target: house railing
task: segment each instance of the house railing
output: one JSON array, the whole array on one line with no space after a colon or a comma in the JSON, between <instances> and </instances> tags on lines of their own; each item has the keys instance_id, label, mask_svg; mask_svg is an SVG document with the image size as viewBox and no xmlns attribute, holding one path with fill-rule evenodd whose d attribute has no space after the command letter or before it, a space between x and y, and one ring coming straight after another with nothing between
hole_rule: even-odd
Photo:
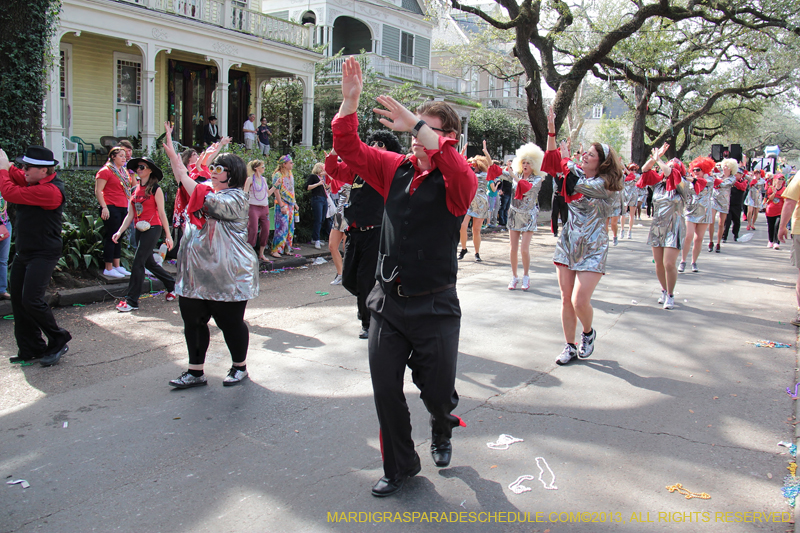
<instances>
[{"instance_id":1,"label":"house railing","mask_svg":"<svg viewBox=\"0 0 800 533\"><path fill-rule=\"evenodd\" d=\"M378 76L396 78L402 81L407 81L453 93L465 94L468 87L468 81L439 73L429 69L405 63L386 57L371 53L366 55L364 63L373 69ZM342 64L348 56L332 59L329 72L331 76L339 76L342 71Z\"/></svg>"},{"instance_id":2,"label":"house railing","mask_svg":"<svg viewBox=\"0 0 800 533\"><path fill-rule=\"evenodd\" d=\"M522 110L527 109L527 101L525 98L515 97L487 97L481 99L481 103L486 107L491 108L500 108Z\"/></svg>"},{"instance_id":3,"label":"house railing","mask_svg":"<svg viewBox=\"0 0 800 533\"><path fill-rule=\"evenodd\" d=\"M302 48L311 49L313 45L313 25L301 25L265 14L249 7L247 1L239 0L115 0L119 2L138 5L154 11L180 16L222 28L234 30L272 41L282 42Z\"/></svg>"}]
</instances>

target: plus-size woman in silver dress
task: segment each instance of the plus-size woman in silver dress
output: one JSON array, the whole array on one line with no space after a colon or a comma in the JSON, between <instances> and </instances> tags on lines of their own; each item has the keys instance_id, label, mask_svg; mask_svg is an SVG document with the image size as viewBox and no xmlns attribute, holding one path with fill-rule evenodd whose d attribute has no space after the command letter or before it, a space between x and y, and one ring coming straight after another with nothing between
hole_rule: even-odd
<instances>
[{"instance_id":1,"label":"plus-size woman in silver dress","mask_svg":"<svg viewBox=\"0 0 800 533\"><path fill-rule=\"evenodd\" d=\"M565 177L562 192L567 202L569 211L568 219L558 240L554 256L561 295L561 322L566 343L563 351L556 361L560 365L566 364L579 356L584 359L593 353L596 334L592 326L593 312L591 301L593 292L604 273L608 248L608 236L605 230L605 222L617 203L623 187L623 168L616 153L607 144L593 143L583 155L581 167L569 159L570 150L566 143L562 143L560 159L556 150L554 115L552 108L548 115L548 151L541 169L550 174L563 173ZM575 344L576 327L579 319L582 325L581 345L579 350Z\"/></svg>"}]
</instances>

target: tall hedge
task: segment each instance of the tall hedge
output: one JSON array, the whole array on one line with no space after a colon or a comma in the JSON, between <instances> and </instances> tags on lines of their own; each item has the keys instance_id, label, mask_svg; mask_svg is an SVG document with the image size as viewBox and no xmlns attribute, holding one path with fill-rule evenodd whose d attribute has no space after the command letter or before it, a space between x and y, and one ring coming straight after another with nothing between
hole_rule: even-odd
<instances>
[{"instance_id":1,"label":"tall hedge","mask_svg":"<svg viewBox=\"0 0 800 533\"><path fill-rule=\"evenodd\" d=\"M0 10L0 84L0 145L12 159L23 154L26 147L32 144L43 145L42 124L43 105L47 84L47 72L50 66L60 58L51 56L49 46L50 39L56 30L61 4L60 0L3 0Z\"/></svg>"}]
</instances>

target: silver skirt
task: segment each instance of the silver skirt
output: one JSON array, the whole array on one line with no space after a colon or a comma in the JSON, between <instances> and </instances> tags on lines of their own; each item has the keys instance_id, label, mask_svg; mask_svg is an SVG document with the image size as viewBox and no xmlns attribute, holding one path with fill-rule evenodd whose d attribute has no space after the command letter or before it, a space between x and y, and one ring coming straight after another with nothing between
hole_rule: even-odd
<instances>
[{"instance_id":1,"label":"silver skirt","mask_svg":"<svg viewBox=\"0 0 800 533\"><path fill-rule=\"evenodd\" d=\"M340 188L337 204L337 209L332 222L332 229L342 232L346 231L348 227L348 223L344 216L344 210L349 201L349 198L352 185L350 184L345 184Z\"/></svg>"},{"instance_id":2,"label":"silver skirt","mask_svg":"<svg viewBox=\"0 0 800 533\"><path fill-rule=\"evenodd\" d=\"M640 194L640 190L635 186L638 180L638 176L637 179L625 182L625 187L623 193L623 201L625 206L636 206L638 202Z\"/></svg>"},{"instance_id":3,"label":"silver skirt","mask_svg":"<svg viewBox=\"0 0 800 533\"><path fill-rule=\"evenodd\" d=\"M762 197L763 179L760 179L755 186L751 187L748 193L744 203L747 206L752 207L756 207L761 208L763 202Z\"/></svg>"},{"instance_id":4,"label":"silver skirt","mask_svg":"<svg viewBox=\"0 0 800 533\"><path fill-rule=\"evenodd\" d=\"M466 215L474 218L485 219L489 218L489 204L486 178L488 174L485 172L475 174L478 180L478 187L475 196L470 205L466 214Z\"/></svg>"},{"instance_id":5,"label":"silver skirt","mask_svg":"<svg viewBox=\"0 0 800 533\"><path fill-rule=\"evenodd\" d=\"M718 212L727 214L729 212L731 192L732 187L735 180L735 175L727 178L724 178L719 187L714 189L713 194L713 209Z\"/></svg>"},{"instance_id":6,"label":"silver skirt","mask_svg":"<svg viewBox=\"0 0 800 533\"><path fill-rule=\"evenodd\" d=\"M647 242L652 247L667 247L681 249L686 232L683 214L686 199L690 194L691 184L684 182L675 190L666 192L666 182L663 181L655 185L653 197L653 216Z\"/></svg>"},{"instance_id":7,"label":"silver skirt","mask_svg":"<svg viewBox=\"0 0 800 533\"><path fill-rule=\"evenodd\" d=\"M706 187L698 194L694 193L694 188L690 186L691 198L686 202L685 213L686 222L691 222L697 224L711 224L713 216L712 196L713 186L713 178L709 177Z\"/></svg>"},{"instance_id":8,"label":"silver skirt","mask_svg":"<svg viewBox=\"0 0 800 533\"><path fill-rule=\"evenodd\" d=\"M583 194L583 197L568 204L569 213L568 218L557 242L553 259L554 263L563 265L574 271L587 271L605 273L608 245L608 235L605 229L605 223L615 206L620 203L620 193L605 190L605 181L599 177L590 178L582 177L577 184L574 192Z\"/></svg>"},{"instance_id":9,"label":"silver skirt","mask_svg":"<svg viewBox=\"0 0 800 533\"><path fill-rule=\"evenodd\" d=\"M507 227L509 231L529 232L536 231L537 219L539 211L538 198L539 194L544 178L540 176L532 176L526 180L532 184L531 189L519 200L512 197L508 213Z\"/></svg>"}]
</instances>

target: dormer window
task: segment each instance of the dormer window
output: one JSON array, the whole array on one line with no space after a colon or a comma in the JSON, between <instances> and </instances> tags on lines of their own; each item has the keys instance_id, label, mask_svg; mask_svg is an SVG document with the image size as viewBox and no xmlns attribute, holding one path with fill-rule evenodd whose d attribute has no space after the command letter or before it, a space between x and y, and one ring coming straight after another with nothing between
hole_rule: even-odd
<instances>
[{"instance_id":1,"label":"dormer window","mask_svg":"<svg viewBox=\"0 0 800 533\"><path fill-rule=\"evenodd\" d=\"M601 104L597 104L593 106L592 117L594 119L598 119L602 118L603 114L603 105Z\"/></svg>"}]
</instances>

